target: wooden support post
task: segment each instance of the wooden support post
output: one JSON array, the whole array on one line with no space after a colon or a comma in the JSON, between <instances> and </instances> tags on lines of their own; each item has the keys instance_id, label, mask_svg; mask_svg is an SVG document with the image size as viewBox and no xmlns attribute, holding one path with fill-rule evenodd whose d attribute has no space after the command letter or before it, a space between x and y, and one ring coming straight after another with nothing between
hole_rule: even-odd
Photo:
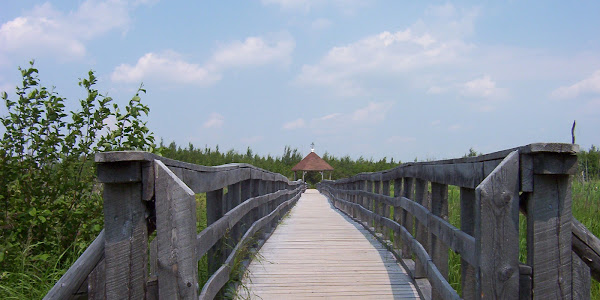
<instances>
[{"instance_id":1,"label":"wooden support post","mask_svg":"<svg viewBox=\"0 0 600 300\"><path fill-rule=\"evenodd\" d=\"M417 203L422 205L426 208L430 209L430 206L427 202L428 185L427 181L420 179L415 179L415 190L414 201ZM417 221L416 222L416 230L415 237L419 243L423 246L425 250L429 252L430 248L428 244L428 233L427 224L423 224ZM422 265L417 256L415 263L415 270L414 277L418 279L426 277L427 273L426 269L422 267Z\"/></svg>"},{"instance_id":2,"label":"wooden support post","mask_svg":"<svg viewBox=\"0 0 600 300\"><path fill-rule=\"evenodd\" d=\"M249 179L248 180L242 181L241 184L241 197L240 202L242 203L252 197L253 190L253 180ZM242 218L240 229L241 236L239 237L243 236L252 223L251 218L251 213L248 213L247 215Z\"/></svg>"},{"instance_id":3,"label":"wooden support post","mask_svg":"<svg viewBox=\"0 0 600 300\"><path fill-rule=\"evenodd\" d=\"M413 192L414 194L414 178L406 177L403 181L402 196L409 199L414 199ZM405 228L411 233L413 233L413 217L408 214L408 212L402 209L401 212L401 225ZM407 259L412 259L412 254L410 251L410 246L404 243L403 242L402 249L402 258Z\"/></svg>"},{"instance_id":4,"label":"wooden support post","mask_svg":"<svg viewBox=\"0 0 600 300\"><path fill-rule=\"evenodd\" d=\"M206 203L207 225L210 225L216 221L223 216L224 212L223 211L223 189L217 189L219 190L210 191L206 193ZM222 265L225 260L224 252L222 250L222 241L220 240L207 252L208 258L208 272L210 276Z\"/></svg>"},{"instance_id":5,"label":"wooden support post","mask_svg":"<svg viewBox=\"0 0 600 300\"><path fill-rule=\"evenodd\" d=\"M533 280L534 299L548 299L553 298L572 299L572 280L571 231L571 180L567 174L533 174L533 191L527 200L527 216L528 230L527 243L528 253L527 257L528 263L533 269L532 282Z\"/></svg>"},{"instance_id":6,"label":"wooden support post","mask_svg":"<svg viewBox=\"0 0 600 300\"><path fill-rule=\"evenodd\" d=\"M381 179L376 181L375 180L374 193L378 194L382 194L383 190L382 184L382 180ZM375 201L375 205L374 212L378 215L383 215L383 203L379 202L380 201ZM377 223L376 225L376 229L379 233L383 234L383 228L384 228L381 223Z\"/></svg>"},{"instance_id":7,"label":"wooden support post","mask_svg":"<svg viewBox=\"0 0 600 300\"><path fill-rule=\"evenodd\" d=\"M369 193L373 193L373 181L369 180L367 180L366 183L366 191ZM367 204L366 208L371 211L374 211L374 206L373 202L374 202L371 198L367 196ZM369 227L373 227L375 223L367 221Z\"/></svg>"},{"instance_id":8,"label":"wooden support post","mask_svg":"<svg viewBox=\"0 0 600 300\"><path fill-rule=\"evenodd\" d=\"M229 196L229 210L231 210L241 203L241 182L238 182L229 186L228 192ZM227 246L227 257L229 255L241 237L241 231L240 227L242 222L238 222L238 224L236 224L231 228L230 235L230 240Z\"/></svg>"},{"instance_id":9,"label":"wooden support post","mask_svg":"<svg viewBox=\"0 0 600 300\"><path fill-rule=\"evenodd\" d=\"M402 178L396 178L394 181L394 197L398 198L402 196ZM400 224L402 224L402 209L400 206L396 206L395 208L394 206L394 213L393 217L396 222ZM402 240L400 232L395 232L394 235L394 247L399 250L401 249L402 241Z\"/></svg>"},{"instance_id":10,"label":"wooden support post","mask_svg":"<svg viewBox=\"0 0 600 300\"><path fill-rule=\"evenodd\" d=\"M159 298L198 299L198 284L196 246L196 209L195 194L161 162L157 160L155 163L156 167L156 208L157 214L156 218L157 226L157 255L158 259L157 268Z\"/></svg>"},{"instance_id":11,"label":"wooden support post","mask_svg":"<svg viewBox=\"0 0 600 300\"><path fill-rule=\"evenodd\" d=\"M142 182L141 161L123 161L122 162L98 163L98 180L104 184L104 190L103 194L104 204L105 246L105 267L106 281L105 292L108 299L122 298L135 299L143 299L145 294L148 270L148 239L146 215L146 203L142 199Z\"/></svg>"},{"instance_id":12,"label":"wooden support post","mask_svg":"<svg viewBox=\"0 0 600 300\"><path fill-rule=\"evenodd\" d=\"M431 213L447 221L448 219L448 185L431 182ZM434 234L430 234L429 236L430 254L434 263L443 277L447 280L448 278L448 247L439 239ZM433 298L437 299L439 295L435 289L433 289Z\"/></svg>"},{"instance_id":13,"label":"wooden support post","mask_svg":"<svg viewBox=\"0 0 600 300\"><path fill-rule=\"evenodd\" d=\"M467 188L460 188L460 194L461 230L469 235L474 236L475 216L475 205L476 203L475 190ZM462 297L467 300L477 298L476 281L476 268L468 264L465 260L461 259L461 275Z\"/></svg>"},{"instance_id":14,"label":"wooden support post","mask_svg":"<svg viewBox=\"0 0 600 300\"><path fill-rule=\"evenodd\" d=\"M391 181L387 180L382 182L382 194L388 196L390 195L390 182ZM390 218L390 206L386 204L383 204L382 207L383 211L381 215L387 218ZM390 238L390 229L386 227L383 227L383 235L385 239L389 240Z\"/></svg>"},{"instance_id":15,"label":"wooden support post","mask_svg":"<svg viewBox=\"0 0 600 300\"><path fill-rule=\"evenodd\" d=\"M476 189L475 228L475 249L476 260L479 264L478 269L477 296L486 299L519 299L519 281L520 277L519 260L519 236L518 232L519 210L519 153L515 150L505 158L494 170Z\"/></svg>"}]
</instances>

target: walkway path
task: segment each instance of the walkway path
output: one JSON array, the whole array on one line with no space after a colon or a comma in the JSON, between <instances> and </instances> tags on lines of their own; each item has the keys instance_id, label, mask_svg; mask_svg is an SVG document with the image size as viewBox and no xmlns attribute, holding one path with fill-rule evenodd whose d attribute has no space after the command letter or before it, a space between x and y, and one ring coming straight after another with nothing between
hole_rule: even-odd
<instances>
[{"instance_id":1,"label":"walkway path","mask_svg":"<svg viewBox=\"0 0 600 300\"><path fill-rule=\"evenodd\" d=\"M418 299L418 294L406 271L399 265L391 254L364 228L333 208L324 196L315 190L307 190L290 213L282 222L259 251L259 258L251 263L240 292L240 298L263 299L313 299L317 298L338 299Z\"/></svg>"}]
</instances>

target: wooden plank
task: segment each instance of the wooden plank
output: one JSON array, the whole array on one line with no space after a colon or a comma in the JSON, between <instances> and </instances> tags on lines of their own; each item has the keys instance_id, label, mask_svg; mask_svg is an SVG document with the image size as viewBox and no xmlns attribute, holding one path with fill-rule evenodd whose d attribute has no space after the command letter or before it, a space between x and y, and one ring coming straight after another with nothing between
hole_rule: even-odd
<instances>
[{"instance_id":1,"label":"wooden plank","mask_svg":"<svg viewBox=\"0 0 600 300\"><path fill-rule=\"evenodd\" d=\"M301 188L298 188L292 193L296 195L281 204L269 214L256 221L249 229L243 237L241 242L235 247L225 262L209 279L202 289L199 299L213 299L217 294L220 291L230 278L231 272L231 267L236 256L243 244L251 238L260 230L264 228L275 219L284 214L298 199L300 195ZM283 190L276 194L287 194Z\"/></svg>"},{"instance_id":2,"label":"wooden plank","mask_svg":"<svg viewBox=\"0 0 600 300\"><path fill-rule=\"evenodd\" d=\"M390 181L385 179L382 183L382 195L386 196L390 196ZM381 215L386 218L390 218L390 205L385 203L383 203L382 208L382 213ZM383 229L384 238L388 240L390 239L390 230Z\"/></svg>"},{"instance_id":3,"label":"wooden plank","mask_svg":"<svg viewBox=\"0 0 600 300\"><path fill-rule=\"evenodd\" d=\"M155 161L156 185L156 207L158 267L157 271L159 298L196 299L198 295L197 278L197 265L195 249L196 231L196 205L194 192L190 189L172 172L161 161Z\"/></svg>"},{"instance_id":4,"label":"wooden plank","mask_svg":"<svg viewBox=\"0 0 600 300\"><path fill-rule=\"evenodd\" d=\"M519 264L519 300L528 300L532 299L532 269L529 265Z\"/></svg>"},{"instance_id":5,"label":"wooden plank","mask_svg":"<svg viewBox=\"0 0 600 300\"><path fill-rule=\"evenodd\" d=\"M402 196L409 199L414 199L414 178L407 178L409 177L403 179L403 183ZM413 232L413 218L406 210L402 209L401 212L401 224L412 236ZM410 252L410 246L403 242L402 251L402 258L408 259L413 257Z\"/></svg>"},{"instance_id":6,"label":"wooden plank","mask_svg":"<svg viewBox=\"0 0 600 300\"><path fill-rule=\"evenodd\" d=\"M401 177L399 178L395 178L394 181L394 198L398 198L402 197L402 179ZM396 222L401 223L401 208L399 208L397 204L394 207L394 213L393 218ZM402 245L401 238L398 232L394 232L394 247L399 250L399 248L400 250Z\"/></svg>"},{"instance_id":7,"label":"wooden plank","mask_svg":"<svg viewBox=\"0 0 600 300\"><path fill-rule=\"evenodd\" d=\"M88 284L87 289L88 293L87 294L88 300L102 300L106 299L106 292L105 285L106 279L105 275L106 273L105 266L105 262L102 258L94 269L89 275L87 279Z\"/></svg>"},{"instance_id":8,"label":"wooden plank","mask_svg":"<svg viewBox=\"0 0 600 300\"><path fill-rule=\"evenodd\" d=\"M444 244L442 239L439 238L432 232L433 228L430 228L430 232L428 244L430 247L429 252L432 258L432 260L440 274L447 280L448 278L448 246ZM431 185L431 210L432 214L444 220L448 220L448 185L432 182ZM443 290L438 290L432 281L432 294L435 299L443 296ZM433 217L431 218L428 226L432 226Z\"/></svg>"},{"instance_id":9,"label":"wooden plank","mask_svg":"<svg viewBox=\"0 0 600 300\"><path fill-rule=\"evenodd\" d=\"M142 196L142 186L140 182L132 183L105 183L103 196L104 200L105 246L106 288L106 299L120 298L124 295L131 299L143 298L145 294L145 284L147 280L147 249L148 245L147 238L147 226L145 217L146 209Z\"/></svg>"},{"instance_id":10,"label":"wooden plank","mask_svg":"<svg viewBox=\"0 0 600 300\"><path fill-rule=\"evenodd\" d=\"M461 230L468 235L474 236L475 216L475 205L476 203L475 190L467 188L460 188L460 196ZM476 269L471 265L461 256L461 276L462 298L468 300L477 298L476 284Z\"/></svg>"},{"instance_id":11,"label":"wooden plank","mask_svg":"<svg viewBox=\"0 0 600 300\"><path fill-rule=\"evenodd\" d=\"M591 280L590 269L580 257L574 252L572 252L572 272L573 280L572 291L573 299L587 300L591 299Z\"/></svg>"},{"instance_id":12,"label":"wooden plank","mask_svg":"<svg viewBox=\"0 0 600 300\"><path fill-rule=\"evenodd\" d=\"M350 297L386 299L396 299L400 297L418 298L414 285L406 273L395 261L389 252L358 224L352 222L350 218L331 209L325 198L321 196L313 190L308 190L301 198L291 211L289 217L283 220L260 250L261 260L252 261L243 284L249 291L240 291L239 299L247 297L269 299L281 299L306 296L345 299ZM346 201L347 205L352 205L357 209L368 211L359 205Z\"/></svg>"},{"instance_id":13,"label":"wooden plank","mask_svg":"<svg viewBox=\"0 0 600 300\"><path fill-rule=\"evenodd\" d=\"M223 216L223 189L220 189L212 191L206 192L206 203L207 225L210 225L214 223ZM211 274L215 272L221 265L224 261L225 257L221 249L222 242L218 242L208 251L208 273Z\"/></svg>"},{"instance_id":14,"label":"wooden plank","mask_svg":"<svg viewBox=\"0 0 600 300\"><path fill-rule=\"evenodd\" d=\"M68 298L77 291L77 290L96 267L104 254L105 232L103 229L100 233L84 252L56 283L48 293L44 297L44 299L63 299Z\"/></svg>"},{"instance_id":15,"label":"wooden plank","mask_svg":"<svg viewBox=\"0 0 600 300\"><path fill-rule=\"evenodd\" d=\"M489 299L517 299L519 295L519 236L518 232L519 208L519 154L515 151L507 156L504 160L479 186L476 190L476 210L475 225L476 253L479 263L479 283L477 294Z\"/></svg>"},{"instance_id":16,"label":"wooden plank","mask_svg":"<svg viewBox=\"0 0 600 300\"><path fill-rule=\"evenodd\" d=\"M423 206L427 207L427 202L428 184L426 181L419 179L415 180L415 185L414 202ZM424 223L417 218L415 218L416 222L416 228L415 237L418 242L422 245L424 245L425 251L429 248L427 244L428 238L428 234L427 223ZM415 262L415 278L422 278L426 277L426 270L421 262L417 259Z\"/></svg>"},{"instance_id":17,"label":"wooden plank","mask_svg":"<svg viewBox=\"0 0 600 300\"><path fill-rule=\"evenodd\" d=\"M533 267L533 277L534 299L545 299L555 297L571 299L572 282L571 255L571 245L572 241L571 226L572 215L571 210L571 196L570 179L568 175L534 175L533 182L533 191L527 201L527 215L528 229L527 244L528 252L527 256L528 264Z\"/></svg>"},{"instance_id":18,"label":"wooden plank","mask_svg":"<svg viewBox=\"0 0 600 300\"><path fill-rule=\"evenodd\" d=\"M591 274L596 281L600 281L600 239L592 234L585 226L573 217L572 224L572 250L584 261L591 270Z\"/></svg>"}]
</instances>

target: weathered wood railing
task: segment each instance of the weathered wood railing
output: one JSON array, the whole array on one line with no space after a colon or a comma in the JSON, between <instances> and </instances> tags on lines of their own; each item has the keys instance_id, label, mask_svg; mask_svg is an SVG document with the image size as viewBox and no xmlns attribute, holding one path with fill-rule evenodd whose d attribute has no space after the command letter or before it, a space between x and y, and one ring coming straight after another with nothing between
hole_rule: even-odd
<instances>
[{"instance_id":1,"label":"weathered wood railing","mask_svg":"<svg viewBox=\"0 0 600 300\"><path fill-rule=\"evenodd\" d=\"M103 299L213 299L229 281L234 261L249 252L239 250L249 246L260 246L277 222L295 203L306 188L304 183L297 181L289 181L286 177L245 164L231 164L214 167L201 166L168 159L145 152L128 151L100 153L96 155L98 178L103 184L105 228L84 253L46 295L45 299L71 299L76 298ZM196 221L196 197L197 193L206 193L206 208L207 228L198 233ZM206 254L208 261L209 280L201 288L198 283L198 262ZM157 236L149 242L149 235L155 231ZM264 233L256 239L258 231Z\"/></svg>"},{"instance_id":2,"label":"weathered wood railing","mask_svg":"<svg viewBox=\"0 0 600 300\"><path fill-rule=\"evenodd\" d=\"M437 299L519 299L590 299L590 272L597 281L600 273L600 241L571 216L571 179L576 167L578 146L569 144L532 144L525 146L476 157L440 161L403 164L393 169L375 173L362 173L352 177L335 181L325 181L317 186L336 206L374 232L395 254L416 281L422 296ZM460 230L448 222L448 185L457 186L460 190ZM460 270L462 295L458 295L448 282L450 249L461 257ZM519 261L519 211L527 219L526 240L526 261ZM393 183L394 196L390 196L390 187Z\"/></svg>"}]
</instances>

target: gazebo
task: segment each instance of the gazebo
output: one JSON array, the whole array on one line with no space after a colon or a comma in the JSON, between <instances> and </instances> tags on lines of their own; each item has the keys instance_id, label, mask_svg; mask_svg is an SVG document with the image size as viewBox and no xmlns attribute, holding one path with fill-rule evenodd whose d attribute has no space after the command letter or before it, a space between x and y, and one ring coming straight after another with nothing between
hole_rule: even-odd
<instances>
[{"instance_id":1,"label":"gazebo","mask_svg":"<svg viewBox=\"0 0 600 300\"><path fill-rule=\"evenodd\" d=\"M314 148L312 148L310 153L296 165L291 169L294 173L294 179L297 180L297 171L302 171L302 179L304 182L306 172L311 171L315 171L320 172L322 176L322 181L324 178L324 171L330 171L329 175L329 179L331 179L331 172L335 169L332 167L314 152Z\"/></svg>"}]
</instances>

